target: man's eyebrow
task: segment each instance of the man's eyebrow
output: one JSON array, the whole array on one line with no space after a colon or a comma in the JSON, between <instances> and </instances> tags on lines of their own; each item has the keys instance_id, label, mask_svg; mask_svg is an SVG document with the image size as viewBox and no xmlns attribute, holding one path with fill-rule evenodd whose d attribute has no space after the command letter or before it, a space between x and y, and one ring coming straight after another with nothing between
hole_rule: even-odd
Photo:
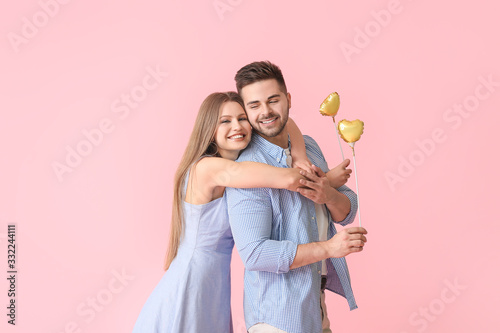
<instances>
[{"instance_id":1,"label":"man's eyebrow","mask_svg":"<svg viewBox=\"0 0 500 333\"><path fill-rule=\"evenodd\" d=\"M257 100L255 101L251 101L245 104L248 105L258 103L260 102Z\"/></svg>"},{"instance_id":2,"label":"man's eyebrow","mask_svg":"<svg viewBox=\"0 0 500 333\"><path fill-rule=\"evenodd\" d=\"M269 100L273 98L280 97L280 95L279 94L275 94L270 96L266 99ZM258 103L260 102L257 100L255 101L251 101L245 104L248 105Z\"/></svg>"}]
</instances>

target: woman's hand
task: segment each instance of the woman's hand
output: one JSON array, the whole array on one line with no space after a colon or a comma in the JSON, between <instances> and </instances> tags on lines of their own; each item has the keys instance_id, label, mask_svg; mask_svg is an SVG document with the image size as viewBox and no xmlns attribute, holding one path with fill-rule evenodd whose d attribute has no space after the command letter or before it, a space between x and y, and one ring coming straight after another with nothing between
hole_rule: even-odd
<instances>
[{"instance_id":1,"label":"woman's hand","mask_svg":"<svg viewBox=\"0 0 500 333\"><path fill-rule=\"evenodd\" d=\"M301 180L306 180L307 178L302 175L301 174L302 170L298 168L286 168L286 169L289 173L289 179L288 184L289 184L286 189L291 191L298 192L299 192L299 188L306 188L301 184Z\"/></svg>"},{"instance_id":2,"label":"woman's hand","mask_svg":"<svg viewBox=\"0 0 500 333\"><path fill-rule=\"evenodd\" d=\"M335 188L338 188L343 185L347 182L352 172L352 170L347 168L347 167L350 163L350 159L346 159L337 166L329 171L326 175L329 181L331 186Z\"/></svg>"},{"instance_id":3,"label":"woman's hand","mask_svg":"<svg viewBox=\"0 0 500 333\"><path fill-rule=\"evenodd\" d=\"M304 159L297 159L293 158L292 161L292 168L298 168L308 172L309 173L313 173L312 163L311 163L307 157Z\"/></svg>"}]
</instances>

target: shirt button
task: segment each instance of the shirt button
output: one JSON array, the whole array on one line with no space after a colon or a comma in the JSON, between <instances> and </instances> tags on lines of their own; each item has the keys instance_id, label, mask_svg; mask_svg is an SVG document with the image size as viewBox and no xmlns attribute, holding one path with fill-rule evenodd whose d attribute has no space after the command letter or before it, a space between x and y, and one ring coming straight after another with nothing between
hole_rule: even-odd
<instances>
[{"instance_id":1,"label":"shirt button","mask_svg":"<svg viewBox=\"0 0 500 333\"><path fill-rule=\"evenodd\" d=\"M316 219L314 218L316 217L312 217L312 220Z\"/></svg>"},{"instance_id":2,"label":"shirt button","mask_svg":"<svg viewBox=\"0 0 500 333\"><path fill-rule=\"evenodd\" d=\"M319 272L317 273L321 275L321 271L317 271Z\"/></svg>"},{"instance_id":3,"label":"shirt button","mask_svg":"<svg viewBox=\"0 0 500 333\"><path fill-rule=\"evenodd\" d=\"M279 162L279 158L276 158L276 161Z\"/></svg>"}]
</instances>

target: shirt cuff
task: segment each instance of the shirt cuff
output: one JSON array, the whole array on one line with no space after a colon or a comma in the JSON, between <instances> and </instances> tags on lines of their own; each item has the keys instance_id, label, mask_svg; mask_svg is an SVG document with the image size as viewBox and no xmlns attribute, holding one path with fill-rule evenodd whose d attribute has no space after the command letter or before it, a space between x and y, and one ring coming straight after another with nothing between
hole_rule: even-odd
<instances>
[{"instance_id":1,"label":"shirt cuff","mask_svg":"<svg viewBox=\"0 0 500 333\"><path fill-rule=\"evenodd\" d=\"M347 225L353 222L355 218L358 209L357 196L355 192L354 192L344 185L338 189L341 193L346 195L350 202L350 211L346 217L341 221L337 222L333 221L343 226Z\"/></svg>"},{"instance_id":2,"label":"shirt cuff","mask_svg":"<svg viewBox=\"0 0 500 333\"><path fill-rule=\"evenodd\" d=\"M298 245L291 241L281 241L281 246L278 265L276 273L279 274L288 272L295 258L297 250Z\"/></svg>"}]
</instances>

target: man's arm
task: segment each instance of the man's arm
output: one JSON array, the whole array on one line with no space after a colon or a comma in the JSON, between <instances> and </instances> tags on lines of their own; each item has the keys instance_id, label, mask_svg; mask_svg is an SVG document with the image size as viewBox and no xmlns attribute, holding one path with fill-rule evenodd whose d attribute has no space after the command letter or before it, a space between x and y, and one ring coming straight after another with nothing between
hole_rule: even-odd
<instances>
[{"instance_id":1,"label":"man's arm","mask_svg":"<svg viewBox=\"0 0 500 333\"><path fill-rule=\"evenodd\" d=\"M228 203L229 221L238 252L246 268L251 271L266 271L276 273L285 273L290 270L333 257L343 257L349 254L362 251L364 245L367 240L364 235L368 233L364 228L356 227L344 229L329 240L325 241L298 245L293 242L285 240L277 241L270 239L272 224L273 213L270 207L268 189L263 188L253 189L242 189L226 188ZM349 203L350 208L350 202L345 195L339 193L340 196L344 196ZM337 209L337 204L332 203L333 209ZM326 182L329 181L324 177Z\"/></svg>"},{"instance_id":2,"label":"man's arm","mask_svg":"<svg viewBox=\"0 0 500 333\"><path fill-rule=\"evenodd\" d=\"M353 221L357 210L357 197L355 193L346 186L344 184L337 189L332 187L325 173L318 166L313 166L314 171L320 175L312 174L302 171L302 173L308 180L300 183L312 186L310 189L299 189L299 193L319 204L326 204L327 207L333 220L342 225L347 225ZM290 269L297 268L303 266L329 258L336 257L343 257L353 253L362 251L366 240L367 231L364 228L356 227L345 229L336 234L330 239L326 241L298 245L297 252ZM317 162L327 170L327 165L321 150L315 141L309 137L305 137L309 152L316 157ZM344 160L342 167L345 168L347 165Z\"/></svg>"},{"instance_id":3,"label":"man's arm","mask_svg":"<svg viewBox=\"0 0 500 333\"><path fill-rule=\"evenodd\" d=\"M348 187L343 185L334 190L337 192L331 192L329 187L333 185L325 180L329 177L325 175L322 170L328 171L328 166L321 150L316 141L309 136L304 135L304 138L309 156L310 156L312 162L318 166L313 169L322 176L313 175L319 177L319 178L314 178L318 181L321 177L321 182L317 183L322 187L325 186L325 188L328 192L323 199L319 200L317 199L318 195L317 190L298 192L317 203L328 203L327 206L331 216L335 222L343 226L347 225L353 222L357 211L357 195ZM350 161L345 160L335 168L345 169ZM349 201L349 207L346 199ZM320 197L323 194L319 193ZM331 203L329 197L332 201Z\"/></svg>"},{"instance_id":4,"label":"man's arm","mask_svg":"<svg viewBox=\"0 0 500 333\"><path fill-rule=\"evenodd\" d=\"M344 221L351 211L351 202L348 197L331 186L326 174L319 168L313 165L312 167L316 174L310 173L303 170L299 172L309 180L300 180L301 184L306 186L310 189L302 188L297 189L299 193L318 204L326 204L331 216L334 221Z\"/></svg>"},{"instance_id":5,"label":"man's arm","mask_svg":"<svg viewBox=\"0 0 500 333\"><path fill-rule=\"evenodd\" d=\"M342 230L329 240L325 241L298 245L296 255L289 269L293 269L314 263L329 258L337 258L344 257L352 253L363 251L363 247L367 240L365 236L367 232L363 227L353 227Z\"/></svg>"},{"instance_id":6,"label":"man's arm","mask_svg":"<svg viewBox=\"0 0 500 333\"><path fill-rule=\"evenodd\" d=\"M270 239L272 231L272 226L273 212L271 208L269 193L269 189L264 188L246 189L226 188L226 192L228 207L229 220L233 236L237 249L246 269L252 271L266 271L274 273L284 273L288 272L297 252L297 244L291 241L285 240L278 241Z\"/></svg>"},{"instance_id":7,"label":"man's arm","mask_svg":"<svg viewBox=\"0 0 500 333\"><path fill-rule=\"evenodd\" d=\"M343 230L327 241L299 245L296 256L290 268L293 269L329 258L336 257L334 258L344 257L352 253L362 251L364 245L367 240L365 236L367 232L364 228L358 227L354 227ZM351 207L351 202L346 196L330 186L329 180L323 172L316 166L312 167L319 175L309 173L305 171L300 171L304 176L311 180L300 180L302 184L311 188L309 189L300 188L298 192L316 203L326 205L334 221L343 221L350 215Z\"/></svg>"}]
</instances>

